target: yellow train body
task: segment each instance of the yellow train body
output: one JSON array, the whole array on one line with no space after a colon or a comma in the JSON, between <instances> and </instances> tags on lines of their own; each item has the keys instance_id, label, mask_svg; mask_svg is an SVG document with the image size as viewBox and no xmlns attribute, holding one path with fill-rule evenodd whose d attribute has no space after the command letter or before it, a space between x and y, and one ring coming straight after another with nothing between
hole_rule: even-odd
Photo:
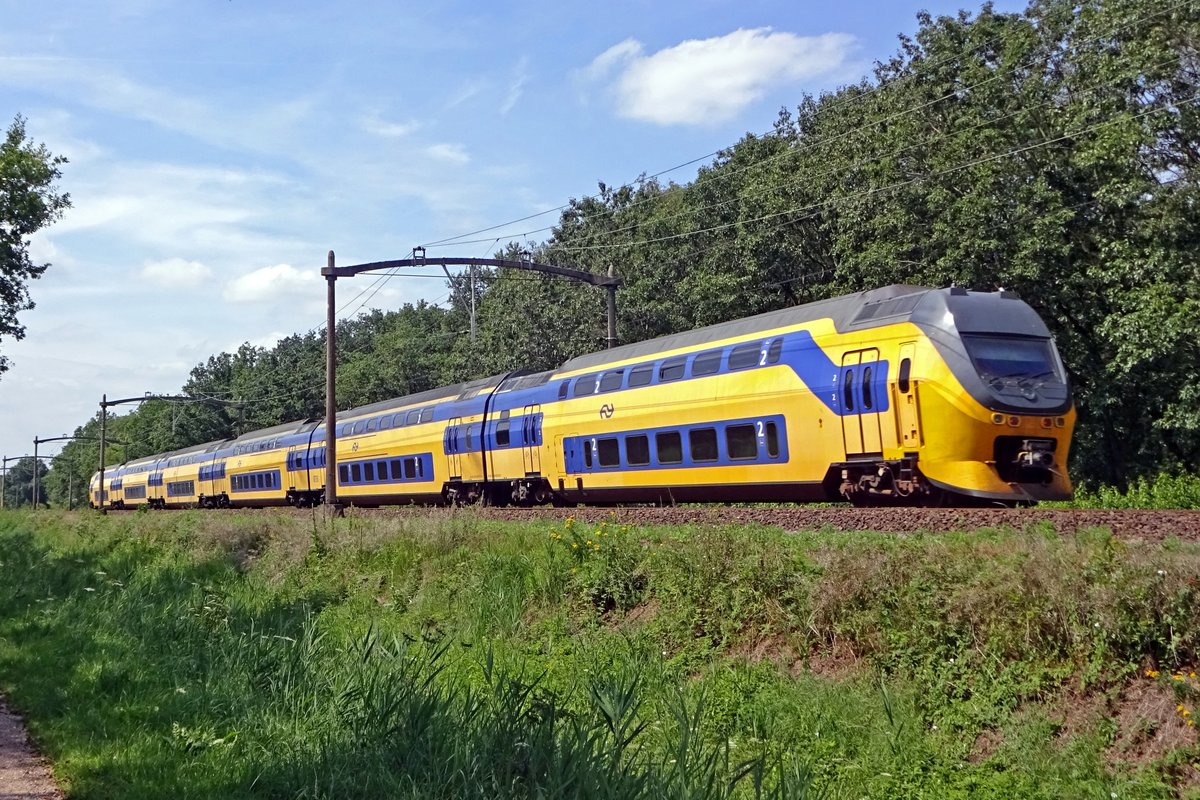
<instances>
[{"instance_id":1,"label":"yellow train body","mask_svg":"<svg viewBox=\"0 0 1200 800\"><path fill-rule=\"evenodd\" d=\"M550 372L498 376L347 411L337 416L336 469L338 502L359 505L447 502L521 503L850 500L857 503L1023 503L1072 495L1065 467L1075 418L1067 378L1044 324L1024 302L1006 294L889 287L579 357ZM258 506L320 502L326 492L325 426L310 422L285 425L116 468L111 504Z\"/></svg>"}]
</instances>

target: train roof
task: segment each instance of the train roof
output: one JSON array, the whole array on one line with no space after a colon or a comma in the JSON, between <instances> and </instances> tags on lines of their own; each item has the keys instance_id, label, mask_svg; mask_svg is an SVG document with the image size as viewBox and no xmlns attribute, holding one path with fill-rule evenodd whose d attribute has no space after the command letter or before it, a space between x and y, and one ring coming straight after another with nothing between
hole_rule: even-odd
<instances>
[{"instance_id":1,"label":"train roof","mask_svg":"<svg viewBox=\"0 0 1200 800\"><path fill-rule=\"evenodd\" d=\"M1037 336L1049 336L1049 332L1035 312L1012 292L974 292L958 287L939 289L899 284L809 303L579 356L564 363L559 372L570 372L595 368L616 362L652 357L664 352L704 345L716 340L724 340L829 318L839 332L845 332L910 321L927 328L944 329L949 325L960 331L1005 331ZM947 311L952 315L948 324Z\"/></svg>"}]
</instances>

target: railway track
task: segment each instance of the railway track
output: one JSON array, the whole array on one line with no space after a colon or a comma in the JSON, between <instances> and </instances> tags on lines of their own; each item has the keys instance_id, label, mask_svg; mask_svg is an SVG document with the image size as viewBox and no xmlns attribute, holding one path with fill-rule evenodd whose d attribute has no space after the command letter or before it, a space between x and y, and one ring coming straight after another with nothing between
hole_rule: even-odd
<instances>
[{"instance_id":1,"label":"railway track","mask_svg":"<svg viewBox=\"0 0 1200 800\"><path fill-rule=\"evenodd\" d=\"M427 507L409 507L374 509L355 509L352 513L389 516L473 514L483 518L518 521L574 519L585 524L606 521L645 526L765 524L793 531L830 529L842 531L873 531L897 533L971 531L992 528L1009 528L1024 530L1040 526L1066 536L1091 529L1107 529L1120 538L1159 541L1174 537L1183 541L1200 542L1200 510L1145 510L962 508L947 509L763 506L628 507L518 508L473 507L463 510Z\"/></svg>"}]
</instances>

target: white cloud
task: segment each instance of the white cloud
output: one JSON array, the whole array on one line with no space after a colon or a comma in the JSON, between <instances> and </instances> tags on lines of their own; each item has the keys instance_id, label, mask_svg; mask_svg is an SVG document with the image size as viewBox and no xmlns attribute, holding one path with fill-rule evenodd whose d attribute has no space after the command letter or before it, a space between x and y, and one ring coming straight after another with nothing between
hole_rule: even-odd
<instances>
[{"instance_id":1,"label":"white cloud","mask_svg":"<svg viewBox=\"0 0 1200 800\"><path fill-rule=\"evenodd\" d=\"M440 143L425 148L425 154L434 160L457 165L465 165L471 160L463 144Z\"/></svg>"},{"instance_id":2,"label":"white cloud","mask_svg":"<svg viewBox=\"0 0 1200 800\"><path fill-rule=\"evenodd\" d=\"M183 289L193 289L203 285L212 278L212 270L203 263L176 257L159 261L148 262L141 268L140 277L150 283L164 288Z\"/></svg>"},{"instance_id":3,"label":"white cloud","mask_svg":"<svg viewBox=\"0 0 1200 800\"><path fill-rule=\"evenodd\" d=\"M599 82L618 70L613 87L620 116L662 124L701 124L727 121L775 86L804 80L842 68L856 40L848 34L831 33L811 38L762 28L741 29L720 37L701 40L690 40L645 56L643 44L630 38L606 50L581 72L584 78Z\"/></svg>"},{"instance_id":4,"label":"white cloud","mask_svg":"<svg viewBox=\"0 0 1200 800\"><path fill-rule=\"evenodd\" d=\"M629 38L611 47L595 58L583 72L585 77L592 80L600 80L608 76L617 65L640 57L644 49L643 45L633 38Z\"/></svg>"},{"instance_id":5,"label":"white cloud","mask_svg":"<svg viewBox=\"0 0 1200 800\"><path fill-rule=\"evenodd\" d=\"M363 130L374 135L386 138L403 138L417 130L421 126L415 122L392 122L384 120L376 113L371 113L364 116L361 121Z\"/></svg>"},{"instance_id":6,"label":"white cloud","mask_svg":"<svg viewBox=\"0 0 1200 800\"><path fill-rule=\"evenodd\" d=\"M528 56L522 56L515 67L514 76L509 85L507 95L500 108L501 115L507 115L516 105L523 93L524 88L530 77Z\"/></svg>"},{"instance_id":7,"label":"white cloud","mask_svg":"<svg viewBox=\"0 0 1200 800\"><path fill-rule=\"evenodd\" d=\"M278 264L258 269L233 279L227 283L223 294L225 301L237 303L256 303L288 296L292 297L301 296L307 297L319 295L320 274L316 271L302 271L288 264Z\"/></svg>"}]
</instances>

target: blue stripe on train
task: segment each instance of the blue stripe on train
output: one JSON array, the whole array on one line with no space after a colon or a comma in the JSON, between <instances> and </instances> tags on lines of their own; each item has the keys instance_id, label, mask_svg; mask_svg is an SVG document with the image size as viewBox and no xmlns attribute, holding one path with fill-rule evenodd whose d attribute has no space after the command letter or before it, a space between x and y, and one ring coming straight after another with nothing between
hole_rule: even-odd
<instances>
[{"instance_id":1,"label":"blue stripe on train","mask_svg":"<svg viewBox=\"0 0 1200 800\"><path fill-rule=\"evenodd\" d=\"M741 466L759 464L786 463L789 459L787 441L786 420L782 414L759 417L726 420L687 425L637 429L591 436L565 437L563 442L566 473L602 473L606 472ZM730 456L729 428L735 428L738 435L744 427L752 428L754 456L734 458ZM648 463L630 464L629 438L646 436L646 451L642 457ZM674 440L673 434L678 434L679 451L664 462L660 448L659 435ZM714 454L711 458L697 458L693 448L693 436L699 445L712 442ZM609 445L609 458L616 456L616 463L601 465L602 451L609 440L616 440L616 450ZM748 446L749 440L740 438L743 447ZM709 437L709 431L714 434L715 441Z\"/></svg>"}]
</instances>

